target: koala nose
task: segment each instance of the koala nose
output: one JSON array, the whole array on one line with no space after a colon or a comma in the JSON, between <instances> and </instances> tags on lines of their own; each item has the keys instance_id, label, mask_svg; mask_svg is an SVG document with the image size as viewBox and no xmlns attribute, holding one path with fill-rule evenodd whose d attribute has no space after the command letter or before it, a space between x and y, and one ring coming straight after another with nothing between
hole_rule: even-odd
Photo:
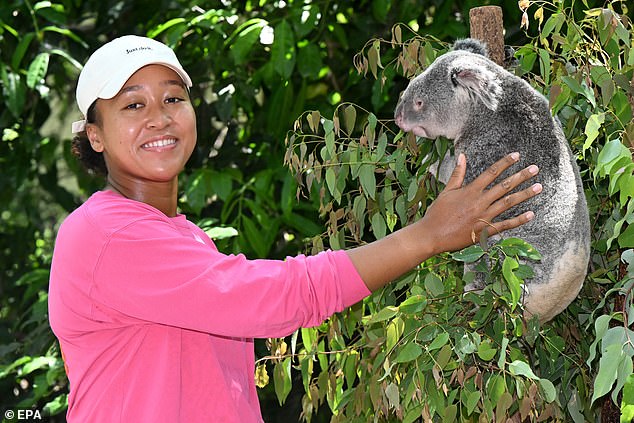
<instances>
[{"instance_id":1,"label":"koala nose","mask_svg":"<svg viewBox=\"0 0 634 423\"><path fill-rule=\"evenodd\" d=\"M403 116L402 109L402 105L400 101L397 105L394 116L395 118L396 123L400 126L400 122L402 122Z\"/></svg>"}]
</instances>

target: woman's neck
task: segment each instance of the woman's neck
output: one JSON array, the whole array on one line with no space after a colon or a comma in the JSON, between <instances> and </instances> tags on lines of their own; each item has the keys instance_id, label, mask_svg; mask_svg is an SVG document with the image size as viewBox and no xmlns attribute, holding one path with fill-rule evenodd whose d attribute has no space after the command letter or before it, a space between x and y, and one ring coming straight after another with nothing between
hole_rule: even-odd
<instances>
[{"instance_id":1,"label":"woman's neck","mask_svg":"<svg viewBox=\"0 0 634 423\"><path fill-rule=\"evenodd\" d=\"M177 178L167 182L155 182L149 183L145 182L133 181L120 182L108 175L107 182L105 189L116 192L125 197L148 204L159 210L169 217L174 217L177 213L177 193L178 185Z\"/></svg>"}]
</instances>

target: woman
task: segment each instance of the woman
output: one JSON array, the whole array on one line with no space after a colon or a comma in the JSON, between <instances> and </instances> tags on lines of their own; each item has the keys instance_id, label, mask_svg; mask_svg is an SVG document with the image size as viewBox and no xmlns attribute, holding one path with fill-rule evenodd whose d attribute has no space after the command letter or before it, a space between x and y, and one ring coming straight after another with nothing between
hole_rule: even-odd
<instances>
[{"instance_id":1,"label":"woman","mask_svg":"<svg viewBox=\"0 0 634 423\"><path fill-rule=\"evenodd\" d=\"M356 302L433 255L469 246L485 225L507 209L539 193L540 185L507 196L508 192L537 173L534 165L487 189L495 177L519 159L517 153L506 156L469 186L461 187L467 165L463 156L446 188L421 220L376 242L346 251L329 251L311 257L299 256L280 261L251 259L219 253L207 235L177 211L178 178L196 143L195 114L187 91L192 82L169 47L145 37L124 36L104 45L90 57L79 77L76 96L85 120L73 124L75 151L89 168L106 173L107 187L94 194L62 223L57 237L51 272L49 299L50 323L61 344L70 383L68 422L258 422L262 420L254 381L254 337L285 337L301 326L317 325L332 314ZM499 231L516 227L534 218L531 212L494 224Z\"/></svg>"}]
</instances>

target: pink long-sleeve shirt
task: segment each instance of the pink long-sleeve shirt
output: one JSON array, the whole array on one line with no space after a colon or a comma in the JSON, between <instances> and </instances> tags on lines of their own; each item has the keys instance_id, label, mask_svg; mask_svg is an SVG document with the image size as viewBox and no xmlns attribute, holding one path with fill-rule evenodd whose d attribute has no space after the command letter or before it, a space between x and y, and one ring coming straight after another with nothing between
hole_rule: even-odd
<instances>
[{"instance_id":1,"label":"pink long-sleeve shirt","mask_svg":"<svg viewBox=\"0 0 634 423\"><path fill-rule=\"evenodd\" d=\"M182 215L170 218L148 204L127 199L108 190L95 194L64 220L57 237L51 270L49 294L50 324L61 345L70 384L68 421L97 423L136 422L262 422L254 380L254 357L253 338L286 336L298 328L320 324L324 319L367 296L369 292L345 252L325 252L312 257L299 256L283 260L248 260L242 255L225 255L220 253L206 234Z\"/></svg>"}]
</instances>

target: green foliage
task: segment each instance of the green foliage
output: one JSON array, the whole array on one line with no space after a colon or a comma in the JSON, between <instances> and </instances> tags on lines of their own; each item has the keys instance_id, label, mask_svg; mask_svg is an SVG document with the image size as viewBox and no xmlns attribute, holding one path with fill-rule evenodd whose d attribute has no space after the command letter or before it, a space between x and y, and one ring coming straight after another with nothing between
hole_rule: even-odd
<instances>
[{"instance_id":1,"label":"green foliage","mask_svg":"<svg viewBox=\"0 0 634 423\"><path fill-rule=\"evenodd\" d=\"M478 245L453 254L429 259L413 272L317 328L300 331L305 344L293 358L302 375L305 392L304 415L309 421L314 410L325 403L334 413L333 421L494 421L595 421L610 415L610 406L621 409L621 422L632 416L632 332L634 269L633 237L634 203L632 96L634 53L632 49L632 22L617 11L627 12L622 2L612 2L604 8L572 7L566 1L540 2L533 15L540 30L517 49L518 72L547 96L578 159L591 212L593 252L585 285L577 300L554 320L540 327L539 322L522 316L522 282L531 276L530 260L539 260L539 253L519 239L505 239L487 250ZM313 249L349 247L378 239L420 217L441 188L428 173L429 164L443 157L448 145L442 139L432 143L398 131L391 122L352 103L339 105L332 114L305 111L288 135L286 162L296 175L300 191L320 201L320 212L327 224L327 232L313 240ZM418 35L408 27L394 26L391 40L371 39L354 59L358 72L371 75L388 88L397 77L412 77L448 48L433 37ZM462 292L473 276L462 273L461 262L473 262L485 256L487 265L479 265L490 283L480 292Z\"/></svg>"},{"instance_id":2,"label":"green foliage","mask_svg":"<svg viewBox=\"0 0 634 423\"><path fill-rule=\"evenodd\" d=\"M440 189L425 171L433 157L443 157L447 143L423 144L394 130L390 117L403 83L447 48L445 43L468 35L466 17L475 3L397 0L285 2L154 0L129 1L61 0L46 2L11 0L0 2L0 129L0 270L0 408L37 408L63 422L68 390L60 352L47 323L46 290L56 228L64 217L103 183L82 171L70 153L68 127L78 116L72 95L79 70L91 51L114 36L132 33L155 37L173 46L195 83L191 93L197 109L199 143L181 179L180 208L210 234L224 252L242 252L251 257L281 258L299 251L308 239L314 251L351 246L383 236L421 215ZM630 81L632 77L631 24L610 9L626 6L616 1L605 9L591 9L584 4L542 3L530 6L535 22L522 34L516 0L504 0L507 40L518 43L519 70L549 97L579 158L593 215L594 254L586 287L576 302L554 322L542 328L522 320L518 287L531 271L516 258L538 259L525 244L507 241L485 252L478 247L432 259L402 280L316 328L302 329L288 339L257 343L257 376L266 421L295 421L298 414L287 410L299 387L304 418L345 420L430 418L476 420L476 416L555 415L576 421L594 420L608 397L626 420L634 408L630 349L614 347L630 337L631 286L634 278L631 150L633 135ZM460 263L490 256L492 284L481 293L461 293L470 276L463 276ZM298 116L296 130L287 151L282 141ZM320 238L319 216L325 218L328 232ZM285 158L297 175L280 167Z\"/></svg>"},{"instance_id":3,"label":"green foliage","mask_svg":"<svg viewBox=\"0 0 634 423\"><path fill-rule=\"evenodd\" d=\"M445 3L374 0L353 5L348 2L325 1L305 2L239 1L138 0L134 1L57 0L53 1L8 0L0 2L0 125L1 131L0 152L0 302L0 409L12 406L47 408L61 422L68 388L55 340L47 326L46 289L55 233L62 218L102 185L103 181L82 171L70 153L69 124L79 117L73 100L75 81L88 54L109 38L131 33L155 37L173 46L195 83L192 92L198 116L199 144L182 178L180 208L209 232L224 252L243 252L252 257L280 258L301 250L305 238L321 233L315 201L295 201L296 182L281 166L284 154L283 138L295 118L305 109L330 111L346 97L361 103L384 106L390 98L373 88L375 84L350 72L351 58L369 37L387 33L395 21L425 25L429 33L452 38L466 35L464 20L470 6L468 2ZM274 392L264 389L261 394L266 421L277 419L270 397L277 403ZM258 354L267 355L266 346L259 344Z\"/></svg>"}]
</instances>

